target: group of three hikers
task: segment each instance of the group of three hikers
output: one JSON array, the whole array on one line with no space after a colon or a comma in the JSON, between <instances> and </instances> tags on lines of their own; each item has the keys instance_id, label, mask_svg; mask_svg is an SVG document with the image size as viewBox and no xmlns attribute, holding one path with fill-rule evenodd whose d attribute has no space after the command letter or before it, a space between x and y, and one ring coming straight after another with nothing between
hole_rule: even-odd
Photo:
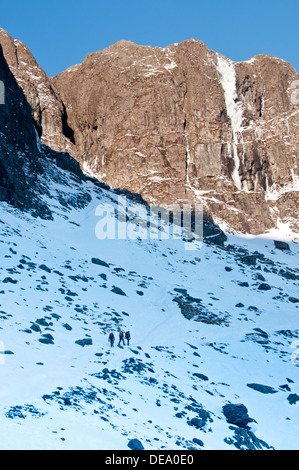
<instances>
[{"instance_id":1,"label":"group of three hikers","mask_svg":"<svg viewBox=\"0 0 299 470\"><path fill-rule=\"evenodd\" d=\"M127 345L129 345L129 342L131 338L130 332L128 330L124 335L124 333L121 329L119 332L119 339L118 346L122 345L121 344L125 345L125 338L127 341ZM112 331L109 335L108 340L112 348L114 346L115 338L113 332Z\"/></svg>"}]
</instances>

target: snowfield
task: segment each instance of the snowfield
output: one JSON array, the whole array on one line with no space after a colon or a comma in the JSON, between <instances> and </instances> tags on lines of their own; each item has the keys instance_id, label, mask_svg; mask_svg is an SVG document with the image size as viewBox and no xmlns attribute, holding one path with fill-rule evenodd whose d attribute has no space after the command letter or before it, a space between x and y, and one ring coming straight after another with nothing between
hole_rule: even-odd
<instances>
[{"instance_id":1,"label":"snowfield","mask_svg":"<svg viewBox=\"0 0 299 470\"><path fill-rule=\"evenodd\" d=\"M55 213L54 221L40 220L0 202L0 329L0 419L0 449L128 449L130 439L139 439L145 450L219 449L298 449L299 364L296 360L299 347L298 243L289 241L290 250L277 249L271 238L228 235L224 247L206 243L197 251L186 250L182 240L100 240L95 236L96 208L101 203L117 204L117 195L111 190L99 188L90 181L83 187L92 197L86 208L59 207L54 198L64 187L54 184L48 202ZM130 330L132 338L129 346L109 348L108 335L111 330L117 337L119 328ZM81 190L74 183L73 192Z\"/></svg>"}]
</instances>

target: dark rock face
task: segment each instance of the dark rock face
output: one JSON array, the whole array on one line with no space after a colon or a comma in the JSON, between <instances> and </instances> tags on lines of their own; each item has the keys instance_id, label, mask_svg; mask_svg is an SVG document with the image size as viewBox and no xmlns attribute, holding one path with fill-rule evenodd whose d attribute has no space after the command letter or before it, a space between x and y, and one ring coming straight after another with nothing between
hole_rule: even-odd
<instances>
[{"instance_id":1,"label":"dark rock face","mask_svg":"<svg viewBox=\"0 0 299 470\"><path fill-rule=\"evenodd\" d=\"M39 136L42 137L42 142L58 151L68 151L72 145L72 131L68 125L66 110L62 102L56 95L45 72L41 68L25 44L18 40L14 40L6 31L0 28L0 43L3 49L4 56L11 71L17 82L22 89L32 111L32 119Z\"/></svg>"},{"instance_id":2,"label":"dark rock face","mask_svg":"<svg viewBox=\"0 0 299 470\"><path fill-rule=\"evenodd\" d=\"M41 213L46 218L52 217L45 204L40 201L35 192L39 175L43 175L43 168L39 160L39 152L37 146L37 138L35 133L35 129L32 123L31 109L25 98L22 90L17 84L7 65L0 45L0 80L4 83L5 91L5 103L0 106L0 130L1 134L0 145L0 200L9 202L16 207L26 209L31 209L36 213Z\"/></svg>"},{"instance_id":3,"label":"dark rock face","mask_svg":"<svg viewBox=\"0 0 299 470\"><path fill-rule=\"evenodd\" d=\"M44 183L47 178L59 178L57 170L55 176L55 169L60 168L68 171L73 178L79 181L83 178L83 174L77 161L67 153L55 151L40 142L36 128L33 122L32 110L27 101L22 89L11 72L5 59L0 44L0 83L4 85L5 98L4 103L0 104L0 200L5 201L17 208L31 212L35 216L41 217L45 219L52 219L52 214L46 203L42 201L42 196L48 192ZM81 196L83 206L88 201ZM76 203L80 202L78 197Z\"/></svg>"}]
</instances>

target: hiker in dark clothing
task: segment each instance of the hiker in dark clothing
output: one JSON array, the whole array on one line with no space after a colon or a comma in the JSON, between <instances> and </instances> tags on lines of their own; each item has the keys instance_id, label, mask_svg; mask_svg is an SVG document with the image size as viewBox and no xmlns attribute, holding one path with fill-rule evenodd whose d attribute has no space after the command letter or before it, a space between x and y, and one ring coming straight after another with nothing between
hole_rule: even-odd
<instances>
[{"instance_id":1,"label":"hiker in dark clothing","mask_svg":"<svg viewBox=\"0 0 299 470\"><path fill-rule=\"evenodd\" d=\"M111 332L109 335L108 340L110 344L111 347L115 346L114 345L115 338L113 333Z\"/></svg>"},{"instance_id":2,"label":"hiker in dark clothing","mask_svg":"<svg viewBox=\"0 0 299 470\"><path fill-rule=\"evenodd\" d=\"M119 347L122 341L123 344L124 345L125 345L124 336L124 335L123 331L120 331L119 334L119 341L118 345Z\"/></svg>"},{"instance_id":3,"label":"hiker in dark clothing","mask_svg":"<svg viewBox=\"0 0 299 470\"><path fill-rule=\"evenodd\" d=\"M130 332L128 330L125 334L125 337L127 341L127 345L129 345L129 342L131 338Z\"/></svg>"}]
</instances>

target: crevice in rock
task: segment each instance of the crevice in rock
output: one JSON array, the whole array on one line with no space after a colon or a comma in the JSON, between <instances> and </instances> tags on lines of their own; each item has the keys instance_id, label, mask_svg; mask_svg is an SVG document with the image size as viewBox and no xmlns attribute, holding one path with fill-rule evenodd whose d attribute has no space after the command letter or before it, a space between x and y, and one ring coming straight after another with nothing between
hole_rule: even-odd
<instances>
[{"instance_id":1,"label":"crevice in rock","mask_svg":"<svg viewBox=\"0 0 299 470\"><path fill-rule=\"evenodd\" d=\"M185 195L187 192L187 185L189 185L189 170L190 154L188 138L186 131L187 122L185 118L183 126L183 134L185 138L186 144L185 163Z\"/></svg>"},{"instance_id":2,"label":"crevice in rock","mask_svg":"<svg viewBox=\"0 0 299 470\"><path fill-rule=\"evenodd\" d=\"M63 135L67 138L75 145L76 145L74 134L74 130L69 126L68 122L68 118L66 108L63 102L62 104L63 108L63 112L61 117L62 121L62 129Z\"/></svg>"},{"instance_id":3,"label":"crevice in rock","mask_svg":"<svg viewBox=\"0 0 299 470\"><path fill-rule=\"evenodd\" d=\"M42 136L43 131L41 123L35 120L33 116L32 118L32 122L37 132L39 138L43 137Z\"/></svg>"}]
</instances>

